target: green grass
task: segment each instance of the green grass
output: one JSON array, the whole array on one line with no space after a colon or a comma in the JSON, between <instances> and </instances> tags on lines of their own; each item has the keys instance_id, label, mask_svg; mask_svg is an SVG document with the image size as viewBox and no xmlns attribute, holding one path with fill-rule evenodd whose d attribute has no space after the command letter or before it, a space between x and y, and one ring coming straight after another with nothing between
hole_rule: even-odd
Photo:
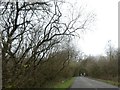
<instances>
[{"instance_id":1,"label":"green grass","mask_svg":"<svg viewBox=\"0 0 120 90\"><path fill-rule=\"evenodd\" d=\"M65 90L69 88L70 88L70 87L72 84L75 78L74 77L72 78L67 80L63 82L58 83L53 87L56 88L60 88L60 90Z\"/></svg>"}]
</instances>

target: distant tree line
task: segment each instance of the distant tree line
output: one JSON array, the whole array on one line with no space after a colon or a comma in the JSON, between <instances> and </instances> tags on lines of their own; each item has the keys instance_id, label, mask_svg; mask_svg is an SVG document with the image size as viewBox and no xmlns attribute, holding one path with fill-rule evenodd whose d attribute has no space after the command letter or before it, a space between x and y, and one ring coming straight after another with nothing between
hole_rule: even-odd
<instances>
[{"instance_id":1,"label":"distant tree line","mask_svg":"<svg viewBox=\"0 0 120 90\"><path fill-rule=\"evenodd\" d=\"M89 56L85 59L80 62L79 69L79 73L84 73L85 71L86 75L87 76L101 79L114 81L118 82L120 80L119 75L120 74L118 74L120 70L119 69L118 64L119 66L119 59L120 53L119 55L119 50L114 48L109 45L108 44L108 48L106 50L106 55L108 56L95 56L97 57L93 56Z\"/></svg>"}]
</instances>

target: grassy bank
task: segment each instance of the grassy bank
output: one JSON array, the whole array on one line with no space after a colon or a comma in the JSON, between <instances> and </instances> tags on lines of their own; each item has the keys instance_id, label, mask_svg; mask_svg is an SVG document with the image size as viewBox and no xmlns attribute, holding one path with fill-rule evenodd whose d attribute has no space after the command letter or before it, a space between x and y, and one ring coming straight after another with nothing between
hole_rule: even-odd
<instances>
[{"instance_id":1,"label":"grassy bank","mask_svg":"<svg viewBox=\"0 0 120 90\"><path fill-rule=\"evenodd\" d=\"M105 80L97 79L98 80L112 85L119 86L120 86L120 83L118 82L113 81L109 80Z\"/></svg>"},{"instance_id":2,"label":"grassy bank","mask_svg":"<svg viewBox=\"0 0 120 90\"><path fill-rule=\"evenodd\" d=\"M58 83L53 87L55 88L61 88L61 90L65 90L71 86L75 78L73 77L64 81L62 81Z\"/></svg>"},{"instance_id":3,"label":"grassy bank","mask_svg":"<svg viewBox=\"0 0 120 90\"><path fill-rule=\"evenodd\" d=\"M120 82L117 81L107 80L100 79L91 77L86 77L89 78L99 81L103 82L116 86L120 86Z\"/></svg>"},{"instance_id":4,"label":"grassy bank","mask_svg":"<svg viewBox=\"0 0 120 90\"><path fill-rule=\"evenodd\" d=\"M103 82L116 86L120 86L120 82L116 81L109 80L105 80L96 78L88 77L89 78L90 78Z\"/></svg>"}]
</instances>

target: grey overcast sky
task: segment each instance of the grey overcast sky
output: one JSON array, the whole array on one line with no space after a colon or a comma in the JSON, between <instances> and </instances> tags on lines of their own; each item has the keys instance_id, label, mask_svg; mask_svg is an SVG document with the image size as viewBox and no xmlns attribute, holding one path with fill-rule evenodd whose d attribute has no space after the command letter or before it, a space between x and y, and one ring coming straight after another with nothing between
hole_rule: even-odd
<instances>
[{"instance_id":1,"label":"grey overcast sky","mask_svg":"<svg viewBox=\"0 0 120 90\"><path fill-rule=\"evenodd\" d=\"M120 0L65 0L70 2L73 3L77 2L77 4L78 6L82 4L83 6L86 5L86 8L85 9L89 11L93 11L96 15L96 20L94 25L92 29L91 27L91 30L87 32L86 33L80 40L76 39L74 43L75 43L76 47L82 50L85 54L90 55L90 54L93 55L105 55L105 47L107 43L108 40L111 40L115 48L119 47L118 46L118 1Z\"/></svg>"},{"instance_id":2,"label":"grey overcast sky","mask_svg":"<svg viewBox=\"0 0 120 90\"><path fill-rule=\"evenodd\" d=\"M107 43L108 40L111 40L115 48L119 47L118 46L118 1L120 0L64 0L66 1L74 4L75 3L76 3L76 7L78 7L82 5L84 7L85 5L85 10L89 12L90 11L94 11L92 12L96 14L96 19L93 25L93 27L92 25L89 31L88 31L83 35L82 35L81 39L76 39L75 38L74 43L78 49L83 50L81 51L88 55L90 54L93 55L105 55L105 47Z\"/></svg>"}]
</instances>

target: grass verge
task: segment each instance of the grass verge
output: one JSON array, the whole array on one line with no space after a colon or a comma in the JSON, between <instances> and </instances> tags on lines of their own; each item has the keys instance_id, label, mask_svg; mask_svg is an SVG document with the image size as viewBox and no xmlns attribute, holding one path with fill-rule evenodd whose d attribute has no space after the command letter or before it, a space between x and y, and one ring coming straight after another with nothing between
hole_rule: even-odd
<instances>
[{"instance_id":1,"label":"grass verge","mask_svg":"<svg viewBox=\"0 0 120 90\"><path fill-rule=\"evenodd\" d=\"M75 78L73 77L69 79L58 83L54 86L55 89L60 88L60 90L65 90L69 88L70 88L70 87L72 84Z\"/></svg>"},{"instance_id":2,"label":"grass verge","mask_svg":"<svg viewBox=\"0 0 120 90\"><path fill-rule=\"evenodd\" d=\"M119 86L120 84L119 82L118 82L107 80L96 79L98 80L112 85Z\"/></svg>"},{"instance_id":3,"label":"grass verge","mask_svg":"<svg viewBox=\"0 0 120 90\"><path fill-rule=\"evenodd\" d=\"M120 82L116 81L108 80L101 79L90 77L86 77L89 78L103 82L116 86L120 86Z\"/></svg>"}]
</instances>

